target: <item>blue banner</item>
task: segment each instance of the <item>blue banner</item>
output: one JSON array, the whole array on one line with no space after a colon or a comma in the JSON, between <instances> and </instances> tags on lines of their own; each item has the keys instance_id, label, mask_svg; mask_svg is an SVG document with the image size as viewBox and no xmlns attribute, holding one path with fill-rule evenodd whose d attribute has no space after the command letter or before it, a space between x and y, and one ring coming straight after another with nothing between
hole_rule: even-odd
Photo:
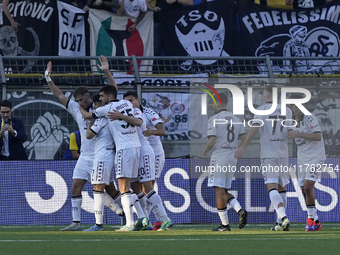
<instances>
[{"instance_id":1,"label":"blue banner","mask_svg":"<svg viewBox=\"0 0 340 255\"><path fill-rule=\"evenodd\" d=\"M72 221L71 214L71 208L70 193L73 171L76 161L27 161L7 162L1 161L1 167L2 177L0 193L0 225L67 225ZM169 217L176 223L219 223L220 221L216 212L214 190L207 187L207 173L193 174L189 159L167 159L161 178L157 182L156 188L162 198ZM270 206L270 201L262 178L250 178L246 177L237 179L233 182L231 191L237 198L243 207L248 211L248 223L275 223L275 213ZM338 173L335 167L339 165L340 158L327 159L327 164L333 164L335 170L330 174L322 173L323 181L315 186L316 204L321 222L332 222L339 221L340 208L338 195L340 190L340 182L337 177ZM306 218L306 209L301 191L297 184L296 179L292 179L287 191L288 203L287 214L292 222L304 222ZM82 194L83 199L81 220L83 224L94 224L92 185L86 184ZM119 217L109 210L105 208L104 224L116 224L120 222ZM260 161L256 159L241 159L237 168L244 166L253 166L260 165ZM237 214L230 208L229 213L230 222L234 223L238 222ZM210 160L204 159L197 163L204 165L208 164ZM291 159L291 163L295 163L297 159ZM152 215L151 220L155 220Z\"/></svg>"}]
</instances>

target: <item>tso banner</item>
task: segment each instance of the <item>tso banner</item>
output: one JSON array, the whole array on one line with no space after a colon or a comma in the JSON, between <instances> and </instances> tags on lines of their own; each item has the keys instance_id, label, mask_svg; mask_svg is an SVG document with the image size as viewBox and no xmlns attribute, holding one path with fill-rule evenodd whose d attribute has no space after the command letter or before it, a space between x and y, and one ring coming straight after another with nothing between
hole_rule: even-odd
<instances>
[{"instance_id":1,"label":"tso banner","mask_svg":"<svg viewBox=\"0 0 340 255\"><path fill-rule=\"evenodd\" d=\"M228 57L232 49L233 28L234 10L234 1L230 0L219 0L169 12L163 12L160 16L160 20L162 25L164 40L164 53L168 56L214 57ZM226 66L216 66L216 60L200 60L198 59L194 61L188 60L180 64L179 68L186 71L195 72L205 71L216 72L226 70Z\"/></svg>"},{"instance_id":2,"label":"tso banner","mask_svg":"<svg viewBox=\"0 0 340 255\"><path fill-rule=\"evenodd\" d=\"M78 8L72 5L59 1L57 1L58 10L59 18L59 39L58 56L85 56L85 20L85 12Z\"/></svg>"},{"instance_id":3,"label":"tso banner","mask_svg":"<svg viewBox=\"0 0 340 255\"><path fill-rule=\"evenodd\" d=\"M15 22L20 23L18 32L16 32L12 29L11 24L1 8L0 9L0 55L5 56L49 56L56 55L57 42L56 37L56 31L55 26L57 26L56 5L56 1L41 1L35 0L27 1L24 0L20 1L10 1L8 5L9 11ZM11 67L7 62L4 66L14 72L26 72L32 69L33 65L35 64L35 60L29 60L25 66L19 70L15 70L17 67Z\"/></svg>"},{"instance_id":4,"label":"tso banner","mask_svg":"<svg viewBox=\"0 0 340 255\"><path fill-rule=\"evenodd\" d=\"M147 12L144 18L132 32L126 30L132 25L136 18L132 18L124 16L119 16L110 12L102 10L90 9L88 20L90 28L90 52L91 56L98 56L102 55L109 56L153 56L153 12ZM139 70L142 72L152 72L152 60L144 60L137 63L141 65ZM132 67L125 64L118 64L115 66L111 66L111 68L125 72L132 72Z\"/></svg>"},{"instance_id":5,"label":"tso banner","mask_svg":"<svg viewBox=\"0 0 340 255\"><path fill-rule=\"evenodd\" d=\"M314 9L303 9L297 10L275 9L269 8L262 5L258 5L245 0L240 0L235 3L237 3L240 18L241 30L246 45L245 54L251 56L261 57L267 55L272 56L295 57L318 57L321 59L315 60L286 60L273 64L273 71L276 73L295 72L300 73L312 73L316 72L329 73L339 72L339 65L338 61L330 60L323 60L319 57L340 57L340 43L339 39L340 27L340 1L337 0ZM267 73L266 66L259 64L258 68L260 72Z\"/></svg>"}]
</instances>

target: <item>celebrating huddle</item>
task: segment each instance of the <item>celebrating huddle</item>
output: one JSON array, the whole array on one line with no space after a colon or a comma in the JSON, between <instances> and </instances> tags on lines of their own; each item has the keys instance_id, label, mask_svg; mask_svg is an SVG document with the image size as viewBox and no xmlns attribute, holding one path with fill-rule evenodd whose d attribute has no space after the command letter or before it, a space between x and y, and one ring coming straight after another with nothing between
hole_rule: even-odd
<instances>
[{"instance_id":1,"label":"celebrating huddle","mask_svg":"<svg viewBox=\"0 0 340 255\"><path fill-rule=\"evenodd\" d=\"M53 82L50 76L52 69L52 63L48 63L45 73L46 80L55 97L67 108L78 124L81 135L81 153L74 170L72 187L71 191L72 213L73 221L71 225L61 229L61 231L76 231L81 230L80 218L82 197L81 191L88 180L93 186L95 219L97 223L85 231L98 231L103 230L103 218L104 206L106 206L121 217L121 228L116 231L165 230L172 226L172 221L168 217L160 197L154 189L155 180L160 176L165 160L164 151L159 136L164 135L163 121L155 112L140 105L137 94L133 92L124 93L124 100L117 100L117 85L109 71L108 61L103 55L99 59L102 64L97 66L104 71L110 85L104 86L96 96L91 100L89 92L85 87L80 87L75 90L74 95L75 101L69 100ZM112 171L114 164L119 191L114 187ZM152 226L149 221L150 211L154 212L157 222ZM138 220L134 223L133 210L137 213Z\"/></svg>"}]
</instances>

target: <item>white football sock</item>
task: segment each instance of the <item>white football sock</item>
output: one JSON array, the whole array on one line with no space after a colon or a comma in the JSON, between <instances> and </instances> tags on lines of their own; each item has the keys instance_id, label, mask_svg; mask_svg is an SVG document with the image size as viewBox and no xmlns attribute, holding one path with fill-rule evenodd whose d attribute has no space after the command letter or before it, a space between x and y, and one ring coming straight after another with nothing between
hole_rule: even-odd
<instances>
[{"instance_id":1,"label":"white football sock","mask_svg":"<svg viewBox=\"0 0 340 255\"><path fill-rule=\"evenodd\" d=\"M132 193L133 208L136 214L137 214L137 218L140 219L144 218L146 217L142 208L139 201L137 196L136 193Z\"/></svg>"},{"instance_id":2,"label":"white football sock","mask_svg":"<svg viewBox=\"0 0 340 255\"><path fill-rule=\"evenodd\" d=\"M283 203L283 201L280 195L276 189L274 189L270 191L269 194L270 199L273 206L276 211L278 218L282 219L282 218L286 216L285 209L284 207L279 207L277 206L281 203Z\"/></svg>"},{"instance_id":3,"label":"white football sock","mask_svg":"<svg viewBox=\"0 0 340 255\"><path fill-rule=\"evenodd\" d=\"M224 225L228 225L229 223L227 212L227 208L222 208L224 209L218 209L218 214L221 220L223 226Z\"/></svg>"},{"instance_id":4,"label":"white football sock","mask_svg":"<svg viewBox=\"0 0 340 255\"><path fill-rule=\"evenodd\" d=\"M122 204L126 219L126 225L129 226L129 227L134 225L133 212L132 208L133 204L132 195L130 191L122 194L121 193L121 198Z\"/></svg>"},{"instance_id":5,"label":"white football sock","mask_svg":"<svg viewBox=\"0 0 340 255\"><path fill-rule=\"evenodd\" d=\"M72 214L73 222L80 222L81 216L81 210L82 198L81 196L79 197L73 197L71 198L72 210Z\"/></svg>"},{"instance_id":6,"label":"white football sock","mask_svg":"<svg viewBox=\"0 0 340 255\"><path fill-rule=\"evenodd\" d=\"M122 214L123 212L123 210L108 193L105 192L103 195L104 203L104 205L110 209L117 214Z\"/></svg>"},{"instance_id":7,"label":"white football sock","mask_svg":"<svg viewBox=\"0 0 340 255\"><path fill-rule=\"evenodd\" d=\"M138 199L143 210L146 217L149 218L149 215L147 211L146 197L142 191L139 195L138 193Z\"/></svg>"},{"instance_id":8,"label":"white football sock","mask_svg":"<svg viewBox=\"0 0 340 255\"><path fill-rule=\"evenodd\" d=\"M147 197L153 205L153 209L155 213L156 211L157 212L161 221L161 222L166 221L170 220L169 219L166 212L161 199L159 195L153 190L151 190L147 195ZM156 217L156 213L155 214Z\"/></svg>"},{"instance_id":9,"label":"white football sock","mask_svg":"<svg viewBox=\"0 0 340 255\"><path fill-rule=\"evenodd\" d=\"M315 222L315 211L316 213L315 205L307 205L307 214L308 218L313 219Z\"/></svg>"},{"instance_id":10,"label":"white football sock","mask_svg":"<svg viewBox=\"0 0 340 255\"><path fill-rule=\"evenodd\" d=\"M230 206L237 212L242 209L241 205L240 204L236 198L234 197L230 199L229 198L229 202L228 200Z\"/></svg>"},{"instance_id":11,"label":"white football sock","mask_svg":"<svg viewBox=\"0 0 340 255\"><path fill-rule=\"evenodd\" d=\"M284 207L286 210L287 206L287 196L286 191L282 192L279 192L280 195L283 201ZM281 218L278 218L278 216L276 222L280 224L282 223L282 222Z\"/></svg>"},{"instance_id":12,"label":"white football sock","mask_svg":"<svg viewBox=\"0 0 340 255\"><path fill-rule=\"evenodd\" d=\"M96 223L98 225L103 225L103 221L104 205L104 192L93 191L94 201L94 207Z\"/></svg>"},{"instance_id":13,"label":"white football sock","mask_svg":"<svg viewBox=\"0 0 340 255\"><path fill-rule=\"evenodd\" d=\"M118 206L122 207L121 198L121 194L118 190L118 192L113 198L113 199L116 203L117 205L118 203Z\"/></svg>"}]
</instances>

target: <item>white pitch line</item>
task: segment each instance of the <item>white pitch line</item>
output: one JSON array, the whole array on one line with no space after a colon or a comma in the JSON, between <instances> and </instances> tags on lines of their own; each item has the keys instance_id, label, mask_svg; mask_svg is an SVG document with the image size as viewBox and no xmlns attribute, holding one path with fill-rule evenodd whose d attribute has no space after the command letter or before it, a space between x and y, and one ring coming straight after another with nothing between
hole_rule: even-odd
<instances>
[{"instance_id":1,"label":"white pitch line","mask_svg":"<svg viewBox=\"0 0 340 255\"><path fill-rule=\"evenodd\" d=\"M318 240L323 239L323 240L332 239L339 239L337 238L330 238L320 237L310 238L292 237L290 238L279 237L275 238L203 238L169 239L135 239L131 238L127 239L64 239L42 240L0 240L0 243L4 243L27 242L49 242L53 241L64 242L106 242L119 241L123 242L140 241L140 242L149 241L153 242L154 241L209 241L242 241L247 240L245 241L254 240L308 240L313 240L317 238Z\"/></svg>"}]
</instances>

